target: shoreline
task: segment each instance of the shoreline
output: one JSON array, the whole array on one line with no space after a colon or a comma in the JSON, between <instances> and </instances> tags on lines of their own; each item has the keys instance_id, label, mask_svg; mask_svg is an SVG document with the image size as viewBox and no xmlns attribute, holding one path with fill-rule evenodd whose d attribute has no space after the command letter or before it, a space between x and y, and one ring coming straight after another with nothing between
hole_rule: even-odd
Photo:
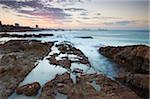
<instances>
[{"instance_id":1,"label":"shoreline","mask_svg":"<svg viewBox=\"0 0 150 99\"><path fill-rule=\"evenodd\" d=\"M115 79L124 85L131 89L138 95L142 98L148 98L149 96L149 90L150 92L149 85L150 74L149 67L149 51L150 47L145 45L134 45L130 46L117 46L119 47L108 46L99 48L99 53L100 53L106 57L110 59L120 65L120 67L126 70L125 72L119 72L119 75Z\"/></svg>"},{"instance_id":2,"label":"shoreline","mask_svg":"<svg viewBox=\"0 0 150 99\"><path fill-rule=\"evenodd\" d=\"M22 80L36 67L34 64L37 59L40 59L46 55L52 43L51 44L45 43L41 43L38 41L29 40L31 41L23 40L13 40L15 41L10 41L4 44L0 45L0 48L2 57L0 59L0 71L1 75L0 79L1 83L1 90L0 97L5 99L6 96L6 98L13 93L13 92L17 87ZM20 48L16 49L16 46L20 46ZM5 79L9 79L9 81L5 82ZM12 43L14 47L10 46ZM4 61L7 61L11 63L7 63ZM30 45L28 44L32 42L32 44ZM20 64L21 59L23 61ZM33 45L35 47L33 50ZM32 60L28 60L31 58L32 58ZM37 49L36 53L35 50L35 49ZM7 50L3 50L6 49L7 47ZM20 43L21 45L21 46L19 45ZM22 51L22 52L19 51L23 50ZM32 54L32 55L29 54L33 53ZM13 53L12 55L10 54ZM17 58L20 57L19 59ZM26 58L23 57L28 57ZM15 73L18 72L17 74ZM15 79L17 80L12 80ZM24 49L25 47L25 51ZM33 52L31 51L35 51ZM10 48L11 47L13 48ZM39 48L40 47L42 48ZM29 49L31 50L28 50ZM4 58L5 57L7 58ZM23 58L23 60L22 59Z\"/></svg>"},{"instance_id":3,"label":"shoreline","mask_svg":"<svg viewBox=\"0 0 150 99\"><path fill-rule=\"evenodd\" d=\"M57 57L61 55L61 54L68 53L75 53L81 57L82 57L83 60L77 61L73 61L76 62L83 62L85 64L90 64L88 60L88 57L85 56L84 53L80 52L80 49L77 49L66 44L57 44L56 46L60 51L60 53L58 54L53 53L51 56L51 58L52 59L47 59L52 62L52 64L60 65L65 68L68 69L72 68L71 67L69 58L64 57L64 61L66 62L62 62L61 60L56 61L56 59L61 59ZM29 42L27 43L31 42L27 40L12 40L0 45L0 51L1 50L6 48L4 47L8 47L8 52L3 50L2 52L1 52L3 56L13 52L18 53L18 50L20 54L20 50L25 50L20 47L19 48L21 49L12 49L10 50L9 46L1 47L2 46L13 43L14 41L17 43L13 45L19 46L18 43L22 42L21 46L27 46L26 43L22 43L25 42ZM129 77L127 76L122 73L120 74L124 76L119 76L115 78L115 80L109 82L115 82L110 86L114 86L115 90L122 90L115 87L115 84L118 80L120 83L120 84L118 83L120 87L123 86L125 87L125 92L129 92L132 98L133 97L139 97L134 94L134 92L138 93L135 91L131 91L134 90L131 87L127 86L126 87L122 81L126 79L123 77ZM102 79L104 76L104 78L109 80L111 78L106 77L106 75L100 76L102 75L97 74L93 74L93 76L85 74L84 73L82 70L78 69L74 71L74 72L81 75L83 74L88 77L90 77L91 78L88 80L87 78L87 82L90 83L89 80L93 79L91 77L98 77L96 76L100 77L96 79ZM37 65L36 66L34 65L26 74L26 75L24 75L23 79L19 81L20 82L16 84L16 88L15 86L14 89L8 96L17 88L18 88L19 83L23 81L24 80L26 76L30 74L30 73ZM34 53L36 51L34 50L39 48L37 47L36 46L40 46L40 41L32 40L30 41L32 42L38 43L36 45L35 47L34 43L33 43L31 44L29 48L33 49ZM120 49L116 51L120 51L123 49L130 47L136 47L141 46L145 47L147 45L131 45L129 46L116 47L112 47L113 49L117 48L115 49L119 48ZM107 46L105 47L101 47L100 49L110 48L109 49L110 53L115 51L111 51L111 46L107 47ZM47 50L43 57L40 58L40 59L44 57L50 53L51 52L51 48L48 52ZM105 97L107 97L110 95L105 93L106 90L101 91L106 94ZM55 44L54 43L53 41L53 44L47 41L46 45L48 43L52 44L50 48ZM125 97L125 93L122 93L122 98ZM57 80L60 80L56 78L53 78L56 80L54 80L57 84ZM40 98L43 97L42 99L48 96L41 96L40 94ZM61 79L65 81L66 78L65 77L61 77L63 78ZM46 85L43 85L45 86L41 89L44 90L43 88L47 88ZM67 87L73 88L69 85L72 83L68 83L69 86ZM46 94L45 91L44 92L42 91L41 94ZM105 83L108 81L103 81L100 83ZM8 60L11 61L13 65L13 62L14 60ZM47 84L51 83L51 81L50 81L46 83ZM95 94L95 92L92 92L91 95ZM80 83L78 83L77 86L80 86ZM70 93L68 93L66 94L70 96ZM99 50L101 54L101 52L103 50ZM103 51L103 54L105 57L104 53L105 51ZM11 72L12 71L8 71L7 73ZM100 93L98 96L101 97ZM70 51L67 51L67 50L71 49ZM140 77L145 77L143 76L138 76ZM114 94L119 94L119 92ZM34 47L32 47L32 44L33 44ZM3 71L0 72L1 73L3 73ZM98 86L102 86L101 84ZM42 50L41 47L40 50ZM106 51L107 53L108 51L108 50ZM80 82L80 81L81 80L77 81ZM99 82L98 80L97 84ZM58 90L60 90L59 87ZM61 93L63 93L62 90ZM45 45L44 42L43 44ZM126 51L128 52L127 49ZM53 57L54 55L54 58L52 58ZM1 62L1 57L0 60ZM8 64L3 64L6 65ZM88 86L90 85L85 85ZM119 96L114 96L117 97ZM26 51L28 51L27 49ZM25 51L24 53L26 53ZM29 55L28 57L30 57ZM27 68L29 68L28 66ZM126 73L125 71L124 73ZM70 79L69 77L68 79ZM135 79L134 77L133 79ZM140 78L142 79L144 78ZM88 88L87 90L89 90ZM131 88L132 90L130 90ZM76 94L78 94L77 92ZM63 60L63 57L62 58ZM28 87L28 84L27 85ZM107 88L107 85L106 86ZM111 88L110 89L111 91Z\"/></svg>"}]
</instances>

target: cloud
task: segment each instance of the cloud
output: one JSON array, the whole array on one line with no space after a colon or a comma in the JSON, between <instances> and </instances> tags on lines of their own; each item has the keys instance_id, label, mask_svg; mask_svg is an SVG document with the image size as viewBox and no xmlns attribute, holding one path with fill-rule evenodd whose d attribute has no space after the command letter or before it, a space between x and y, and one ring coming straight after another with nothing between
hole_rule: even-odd
<instances>
[{"instance_id":1,"label":"cloud","mask_svg":"<svg viewBox=\"0 0 150 99\"><path fill-rule=\"evenodd\" d=\"M63 9L59 8L55 8L55 7L49 5L49 6L46 5L38 0L28 0L28 1L26 0L22 1L24 0L14 1L16 0L10 1L10 0L8 1L0 1L0 4L3 5L3 8L12 9L16 11L18 13L26 14L29 15L42 17L46 18L57 19L65 19L71 16L71 14L66 13ZM29 8L31 9L32 7L32 10L29 10ZM25 8L27 9L22 9Z\"/></svg>"},{"instance_id":2,"label":"cloud","mask_svg":"<svg viewBox=\"0 0 150 99\"><path fill-rule=\"evenodd\" d=\"M106 22L102 24L109 25L124 25L135 24L137 22L134 20L130 20L132 21L124 20L126 21L122 21L112 22Z\"/></svg>"},{"instance_id":3,"label":"cloud","mask_svg":"<svg viewBox=\"0 0 150 99\"><path fill-rule=\"evenodd\" d=\"M43 3L42 5L38 0L34 0L22 1L10 0L6 1L8 0L2 1L4 0L0 1L0 4L4 5L13 9L16 9L24 7L29 7L38 8L42 8L43 7Z\"/></svg>"},{"instance_id":4,"label":"cloud","mask_svg":"<svg viewBox=\"0 0 150 99\"><path fill-rule=\"evenodd\" d=\"M88 12L81 12L80 14L81 16L85 16L89 14Z\"/></svg>"},{"instance_id":5,"label":"cloud","mask_svg":"<svg viewBox=\"0 0 150 99\"><path fill-rule=\"evenodd\" d=\"M102 14L100 13L96 13L97 16L98 14L98 16Z\"/></svg>"},{"instance_id":6,"label":"cloud","mask_svg":"<svg viewBox=\"0 0 150 99\"><path fill-rule=\"evenodd\" d=\"M87 11L85 9L81 8L67 8L64 10L73 12L80 11Z\"/></svg>"},{"instance_id":7,"label":"cloud","mask_svg":"<svg viewBox=\"0 0 150 99\"><path fill-rule=\"evenodd\" d=\"M82 17L78 17L79 19L83 19L86 20L91 19L91 17L87 17L86 16Z\"/></svg>"}]
</instances>

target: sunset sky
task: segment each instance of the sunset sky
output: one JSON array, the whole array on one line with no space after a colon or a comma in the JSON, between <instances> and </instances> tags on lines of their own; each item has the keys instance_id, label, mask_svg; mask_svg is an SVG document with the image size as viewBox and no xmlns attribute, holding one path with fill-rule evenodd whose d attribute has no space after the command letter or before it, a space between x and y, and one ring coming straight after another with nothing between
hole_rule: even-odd
<instances>
[{"instance_id":1,"label":"sunset sky","mask_svg":"<svg viewBox=\"0 0 150 99\"><path fill-rule=\"evenodd\" d=\"M149 24L148 15L148 8L149 4L148 0L0 0L0 20L1 20L3 24L11 24L18 23L23 26L28 26L35 27L36 23L37 25L38 23L39 27L48 28L52 28L79 29L83 28L94 29L100 28L107 29L148 29L148 22Z\"/></svg>"}]
</instances>

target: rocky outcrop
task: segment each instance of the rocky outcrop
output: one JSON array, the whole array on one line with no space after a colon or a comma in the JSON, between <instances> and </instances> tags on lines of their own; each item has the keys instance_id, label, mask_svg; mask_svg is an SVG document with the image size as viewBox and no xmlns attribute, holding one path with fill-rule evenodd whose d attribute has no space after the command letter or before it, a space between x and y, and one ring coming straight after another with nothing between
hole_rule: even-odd
<instances>
[{"instance_id":1,"label":"rocky outcrop","mask_svg":"<svg viewBox=\"0 0 150 99\"><path fill-rule=\"evenodd\" d=\"M33 96L37 95L39 90L41 87L39 83L38 82L34 82L34 83L24 85L16 88L16 93L18 94L22 94L28 96Z\"/></svg>"},{"instance_id":2,"label":"rocky outcrop","mask_svg":"<svg viewBox=\"0 0 150 99\"><path fill-rule=\"evenodd\" d=\"M81 36L75 38L77 38L88 39L93 39L93 37L91 36L82 36L80 37Z\"/></svg>"},{"instance_id":3,"label":"rocky outcrop","mask_svg":"<svg viewBox=\"0 0 150 99\"><path fill-rule=\"evenodd\" d=\"M148 99L149 97L149 90L150 92L149 85L149 81L150 77L149 74L144 74L130 73L124 74L120 73L120 76L119 74L117 78L116 76L116 80L117 80L123 84L130 88L134 91L135 91L135 93L139 95L141 98Z\"/></svg>"},{"instance_id":4,"label":"rocky outcrop","mask_svg":"<svg viewBox=\"0 0 150 99\"><path fill-rule=\"evenodd\" d=\"M42 37L53 36L53 34L25 34L21 35L17 34L0 34L0 37L11 37L24 38L29 38L34 37L41 38Z\"/></svg>"},{"instance_id":5,"label":"rocky outcrop","mask_svg":"<svg viewBox=\"0 0 150 99\"><path fill-rule=\"evenodd\" d=\"M56 65L58 65L68 69L70 69L71 65L71 63L79 63L84 64L90 66L90 63L87 57L78 49L69 44L65 43L60 43L62 44L57 44L56 46L60 52L58 53L53 53L53 54L49 56L51 57L47 59L49 59L51 64ZM69 55L75 55L76 60L73 60L69 58ZM60 57L60 55L64 55L64 57ZM57 59L58 57L59 59L59 60Z\"/></svg>"},{"instance_id":6,"label":"rocky outcrop","mask_svg":"<svg viewBox=\"0 0 150 99\"><path fill-rule=\"evenodd\" d=\"M126 72L120 72L118 76L117 75L116 80L120 81L120 82L133 90L142 98L148 98L149 96L149 76L150 78L149 71L149 47L144 45L136 45L132 46L116 47L109 47L111 46L105 47L101 47L99 50L101 54L111 59L117 63L120 64L121 68L123 67L124 68Z\"/></svg>"},{"instance_id":7,"label":"rocky outcrop","mask_svg":"<svg viewBox=\"0 0 150 99\"><path fill-rule=\"evenodd\" d=\"M149 72L149 47L144 45L134 45L136 46L131 46L117 47L113 47L107 46L109 47L101 47L99 50L100 53L105 56L112 59L112 60L116 62L125 68L129 71L131 72L144 73L148 74Z\"/></svg>"},{"instance_id":8,"label":"rocky outcrop","mask_svg":"<svg viewBox=\"0 0 150 99\"><path fill-rule=\"evenodd\" d=\"M36 66L35 63L37 60L41 59L48 54L51 49L51 48L53 45L53 43L42 43L39 41L31 40L33 41L23 40L12 40L14 41L9 41L4 44L0 45L0 99L7 99L8 96L13 93L13 92L16 88L18 84L22 81L29 72Z\"/></svg>"},{"instance_id":9,"label":"rocky outcrop","mask_svg":"<svg viewBox=\"0 0 150 99\"><path fill-rule=\"evenodd\" d=\"M99 74L86 74L82 75L79 77L77 77L77 83L73 83L72 79L70 78L70 74L68 73L66 73L62 75L57 75L56 78L51 81L47 82L42 89L41 96L40 94L40 99L55 99L55 95L56 97L57 93L60 93L67 96L68 99L104 99L138 99L139 97L132 91L119 83L118 83L115 81L110 79L103 75Z\"/></svg>"}]
</instances>

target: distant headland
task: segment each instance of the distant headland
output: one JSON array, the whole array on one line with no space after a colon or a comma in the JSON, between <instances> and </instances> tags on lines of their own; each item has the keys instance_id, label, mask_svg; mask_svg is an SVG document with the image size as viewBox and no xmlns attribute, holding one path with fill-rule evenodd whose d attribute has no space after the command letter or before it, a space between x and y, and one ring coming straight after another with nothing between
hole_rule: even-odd
<instances>
[{"instance_id":1,"label":"distant headland","mask_svg":"<svg viewBox=\"0 0 150 99\"><path fill-rule=\"evenodd\" d=\"M6 24L8 25L4 24L2 24L1 20L0 23L0 32L21 32L32 31L36 31L43 30L39 28L38 25L35 25L35 28L32 28L28 26L20 26L19 23L16 23L13 25Z\"/></svg>"},{"instance_id":2,"label":"distant headland","mask_svg":"<svg viewBox=\"0 0 150 99\"><path fill-rule=\"evenodd\" d=\"M64 31L64 29L51 29L41 28L40 29L38 25L35 25L34 29L33 27L25 26L20 26L19 23L15 23L14 25L7 24L6 26L6 24L2 24L2 21L0 21L0 32L21 32L34 31L40 31L45 30L49 30L53 31L51 30L56 31Z\"/></svg>"},{"instance_id":3,"label":"distant headland","mask_svg":"<svg viewBox=\"0 0 150 99\"><path fill-rule=\"evenodd\" d=\"M102 28L94 29L88 29L84 28L80 29L69 29L55 28L41 28L37 25L34 26L36 27L24 26L20 26L19 23L14 23L14 25L10 24L12 25L8 24L2 24L2 21L0 21L0 32L20 32L35 31L96 31L94 30L99 31L106 31L109 29L100 29Z\"/></svg>"}]
</instances>

